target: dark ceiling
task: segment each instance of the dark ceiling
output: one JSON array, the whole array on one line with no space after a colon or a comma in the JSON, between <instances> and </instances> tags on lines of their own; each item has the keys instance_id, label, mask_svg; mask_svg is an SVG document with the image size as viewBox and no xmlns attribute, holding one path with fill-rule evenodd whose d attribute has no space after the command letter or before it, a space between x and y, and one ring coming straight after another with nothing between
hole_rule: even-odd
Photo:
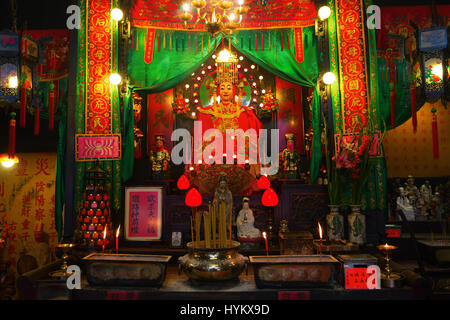
<instances>
[{"instance_id":1,"label":"dark ceiling","mask_svg":"<svg viewBox=\"0 0 450 320\"><path fill-rule=\"evenodd\" d=\"M20 29L25 26L29 29L52 29L65 28L68 16L66 12L67 7L74 3L78 3L77 0L0 0L0 11L1 15L0 22L0 29L11 28L12 22L12 16L10 8L10 2L15 1L17 4L17 27ZM382 6L399 6L422 5L431 5L431 0L373 0L373 3ZM449 4L449 0L435 0L435 4Z\"/></svg>"}]
</instances>

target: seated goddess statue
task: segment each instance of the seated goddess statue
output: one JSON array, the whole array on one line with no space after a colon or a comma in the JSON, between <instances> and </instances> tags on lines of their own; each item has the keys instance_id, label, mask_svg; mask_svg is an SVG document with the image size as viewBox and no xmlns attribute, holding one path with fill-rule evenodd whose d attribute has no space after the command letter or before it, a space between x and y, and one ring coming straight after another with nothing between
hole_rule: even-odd
<instances>
[{"instance_id":1,"label":"seated goddess statue","mask_svg":"<svg viewBox=\"0 0 450 320\"><path fill-rule=\"evenodd\" d=\"M259 240L261 236L260 230L254 227L254 221L255 221L252 210L249 207L249 199L244 197L243 202L243 207L240 211L236 220L237 230L237 236L239 241L246 241Z\"/></svg>"}]
</instances>

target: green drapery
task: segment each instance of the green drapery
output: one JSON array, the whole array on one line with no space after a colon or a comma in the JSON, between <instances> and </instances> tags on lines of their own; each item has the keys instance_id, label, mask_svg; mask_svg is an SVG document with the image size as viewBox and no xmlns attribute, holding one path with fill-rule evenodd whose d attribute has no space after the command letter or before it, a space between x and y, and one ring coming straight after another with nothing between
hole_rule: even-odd
<instances>
[{"instance_id":1,"label":"green drapery","mask_svg":"<svg viewBox=\"0 0 450 320\"><path fill-rule=\"evenodd\" d=\"M129 54L129 74L136 91L144 91L148 93L155 93L164 91L177 85L202 65L218 47L222 45L222 34L209 40L209 35L205 33L193 33L181 31L169 32L157 31L155 36L153 57L153 61L147 65L144 60L145 52L145 40L148 32L144 29L135 28L134 39L130 40L131 46ZM232 34L231 41L233 47L251 60L284 80L304 86L315 88L318 71L316 38L314 32L314 27L303 28L303 35L304 63L297 63L295 56L294 39L294 33L292 29L282 29L283 34L288 36L290 47L286 41L281 51L281 31L261 31L265 35L258 37L259 50L255 50L255 31L239 31ZM317 179L322 159L320 134L315 134L313 142L313 152L311 164L311 178L313 182ZM312 119L314 132L320 132L320 100L317 90L314 90ZM132 167L132 158L122 162L124 166ZM132 154L127 150L133 145L128 142L123 154ZM126 127L132 128L130 124L131 117L127 117ZM189 34L191 43L191 52L189 55ZM195 55L195 39L197 43L197 52ZM123 178L129 177L129 173L124 173ZM262 38L264 38L264 50L262 50ZM164 36L166 40L165 49L163 45ZM170 38L172 42L171 51L169 44ZM271 33L270 42L269 46L269 32ZM204 48L202 53L202 39ZM128 104L126 108L133 108ZM208 53L208 44L211 49ZM131 137L130 130L127 135Z\"/></svg>"},{"instance_id":2,"label":"green drapery","mask_svg":"<svg viewBox=\"0 0 450 320\"><path fill-rule=\"evenodd\" d=\"M86 41L86 33L89 27L83 24L78 31L78 45L77 54L79 58L77 68L77 97L75 121L75 134L85 134L85 110L87 101L84 99L87 88L87 84L85 81L85 75L88 64L86 57L87 44ZM112 210L119 210L121 206L121 184L120 167L121 161L115 160L113 161L101 161L100 166L109 173L111 180L105 184L107 188L110 192ZM88 161L84 162L76 162L75 185L74 198L75 210L78 210L81 204L86 170L94 166L94 161ZM110 86L111 102L112 134L121 134L120 112L119 93L117 86ZM117 22L111 19L112 39L112 51L111 72L117 72L118 68L118 31ZM86 0L80 0L79 4L81 11L81 21L86 21ZM113 0L112 6L117 6L117 0Z\"/></svg>"},{"instance_id":3,"label":"green drapery","mask_svg":"<svg viewBox=\"0 0 450 320\"><path fill-rule=\"evenodd\" d=\"M122 180L125 181L129 180L132 177L134 165L134 115L132 94L133 90L132 88L128 88L128 90L124 99L124 111L123 138L122 149L123 151L121 163L121 172Z\"/></svg>"},{"instance_id":4,"label":"green drapery","mask_svg":"<svg viewBox=\"0 0 450 320\"><path fill-rule=\"evenodd\" d=\"M162 92L174 87L186 78L196 70L212 55L216 48L220 46L222 41L222 35L220 34L213 38L206 33L193 33L182 31L162 32L156 31L153 52L153 61L147 64L144 59L145 55L145 42L147 35L147 29L136 28L133 34L133 40L130 39L131 47L129 51L129 58L128 71L135 91L140 91L144 90L148 93L153 93ZM189 36L190 34L191 50L189 54ZM197 40L197 53L195 53L195 40ZM163 36L166 38L166 43L164 48ZM160 40L158 52L158 36ZM203 51L202 48L202 38L203 40ZM173 43L170 48L170 41ZM210 50L207 49L210 44Z\"/></svg>"},{"instance_id":5,"label":"green drapery","mask_svg":"<svg viewBox=\"0 0 450 320\"><path fill-rule=\"evenodd\" d=\"M395 84L395 94L396 98L395 103L395 127L399 126L410 119L412 115L411 108L411 80L408 74L408 64L406 60L396 60L395 65L397 74ZM393 129L391 123L391 116L390 87L389 79L387 75L387 67L385 58L378 58L378 79L380 95L380 113L382 118L385 122L388 130ZM417 112L424 104L424 99L418 100L416 102L416 106Z\"/></svg>"}]
</instances>

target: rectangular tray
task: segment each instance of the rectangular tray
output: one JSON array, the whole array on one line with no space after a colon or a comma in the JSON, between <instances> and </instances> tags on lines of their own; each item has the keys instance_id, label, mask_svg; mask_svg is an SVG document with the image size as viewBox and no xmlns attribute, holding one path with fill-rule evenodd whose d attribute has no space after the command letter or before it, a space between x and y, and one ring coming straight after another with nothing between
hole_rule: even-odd
<instances>
[{"instance_id":1,"label":"rectangular tray","mask_svg":"<svg viewBox=\"0 0 450 320\"><path fill-rule=\"evenodd\" d=\"M154 255L128 254L111 254L93 253L83 258L88 281L91 285L108 286L136 286L161 287L166 275L167 264L172 256Z\"/></svg>"},{"instance_id":2,"label":"rectangular tray","mask_svg":"<svg viewBox=\"0 0 450 320\"><path fill-rule=\"evenodd\" d=\"M253 265L255 282L258 288L281 288L330 287L334 286L336 277L340 264L333 256L327 255L282 255L280 256L249 256L250 262Z\"/></svg>"}]
</instances>

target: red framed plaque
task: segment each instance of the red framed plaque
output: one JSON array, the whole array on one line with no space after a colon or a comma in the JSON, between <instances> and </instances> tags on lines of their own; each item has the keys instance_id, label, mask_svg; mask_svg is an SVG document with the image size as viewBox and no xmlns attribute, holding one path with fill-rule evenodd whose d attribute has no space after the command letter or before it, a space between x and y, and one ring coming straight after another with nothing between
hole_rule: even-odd
<instances>
[{"instance_id":1,"label":"red framed plaque","mask_svg":"<svg viewBox=\"0 0 450 320\"><path fill-rule=\"evenodd\" d=\"M121 160L121 135L119 134L104 135L82 134L78 134L75 136L76 148L76 161L106 160Z\"/></svg>"},{"instance_id":2,"label":"red framed plaque","mask_svg":"<svg viewBox=\"0 0 450 320\"><path fill-rule=\"evenodd\" d=\"M130 241L148 241L161 240L162 232L162 187L130 187L125 189L125 240Z\"/></svg>"}]
</instances>

